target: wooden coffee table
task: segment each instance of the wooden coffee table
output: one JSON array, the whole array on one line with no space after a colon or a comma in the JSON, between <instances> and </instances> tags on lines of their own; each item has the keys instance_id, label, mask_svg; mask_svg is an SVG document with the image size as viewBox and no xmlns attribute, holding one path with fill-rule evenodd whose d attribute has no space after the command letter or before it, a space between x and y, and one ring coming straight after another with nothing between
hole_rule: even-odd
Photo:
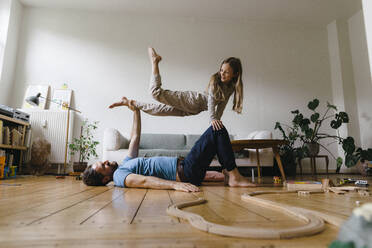
<instances>
[{"instance_id":1,"label":"wooden coffee table","mask_svg":"<svg viewBox=\"0 0 372 248\"><path fill-rule=\"evenodd\" d=\"M287 181L286 180L286 179L282 163L280 158L278 146L287 144L288 142L284 140L274 139L258 139L254 140L233 140L231 141L232 147L235 152L240 151L244 149L256 149L257 161L258 177L260 181L261 179L260 164L259 153L259 149L266 148L272 148L275 158L278 164L278 166L280 170L283 182Z\"/></svg>"}]
</instances>

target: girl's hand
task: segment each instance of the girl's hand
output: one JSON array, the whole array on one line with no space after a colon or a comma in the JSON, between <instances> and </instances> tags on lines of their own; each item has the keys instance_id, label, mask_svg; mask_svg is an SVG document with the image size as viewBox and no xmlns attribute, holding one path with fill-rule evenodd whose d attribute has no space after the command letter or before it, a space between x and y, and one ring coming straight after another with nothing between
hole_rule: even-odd
<instances>
[{"instance_id":1,"label":"girl's hand","mask_svg":"<svg viewBox=\"0 0 372 248\"><path fill-rule=\"evenodd\" d=\"M223 127L222 121L218 120L212 120L211 124L214 131L216 131L222 129Z\"/></svg>"}]
</instances>

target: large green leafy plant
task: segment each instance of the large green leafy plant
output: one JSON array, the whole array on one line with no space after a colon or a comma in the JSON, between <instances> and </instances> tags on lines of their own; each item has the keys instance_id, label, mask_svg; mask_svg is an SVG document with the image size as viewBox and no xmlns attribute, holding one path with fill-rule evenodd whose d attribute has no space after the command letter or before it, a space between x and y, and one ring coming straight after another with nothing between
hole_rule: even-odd
<instances>
[{"instance_id":1,"label":"large green leafy plant","mask_svg":"<svg viewBox=\"0 0 372 248\"><path fill-rule=\"evenodd\" d=\"M355 146L354 139L350 136L345 138L341 137L338 129L345 123L349 123L349 118L347 113L342 111L338 112L337 107L327 102L327 109L322 115L318 112L316 110L319 105L319 99L314 99L308 103L307 107L312 113L310 118L305 117L299 110L290 111L294 116L292 122L292 126L286 125L287 133L285 131L282 127L281 123L276 122L275 129L279 129L284 139L290 142L289 143L288 147L282 147L281 150L286 149L294 151L297 158L303 157L309 154L308 148L304 144L311 143L317 143L327 151L337 162L337 171L338 173L344 160L340 157L335 157L320 141L324 139L331 139L341 145L345 153L345 166L350 167L354 166L360 159L372 160L372 150L371 148L364 150L361 148ZM323 125L327 119L331 128L336 130L336 135L326 133L320 129ZM295 143L299 144L296 147Z\"/></svg>"},{"instance_id":2,"label":"large green leafy plant","mask_svg":"<svg viewBox=\"0 0 372 248\"><path fill-rule=\"evenodd\" d=\"M92 157L97 157L96 148L99 143L99 142L94 140L93 137L94 132L97 128L98 122L96 121L91 123L86 119L85 119L81 127L81 133L79 138L74 138L72 143L69 144L70 153L72 156L79 152L79 164L88 160Z\"/></svg>"}]
</instances>

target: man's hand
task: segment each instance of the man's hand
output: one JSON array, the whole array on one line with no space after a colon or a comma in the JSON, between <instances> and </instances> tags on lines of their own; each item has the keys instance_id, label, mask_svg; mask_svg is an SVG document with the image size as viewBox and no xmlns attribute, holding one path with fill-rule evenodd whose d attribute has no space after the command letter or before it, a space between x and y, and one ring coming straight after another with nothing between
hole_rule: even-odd
<instances>
[{"instance_id":1,"label":"man's hand","mask_svg":"<svg viewBox=\"0 0 372 248\"><path fill-rule=\"evenodd\" d=\"M152 176L146 176L135 174L129 174L126 178L124 183L126 187L137 188L161 189L172 189L180 191L189 192L199 192L200 190L198 187L189 183L184 183L175 181L167 180Z\"/></svg>"},{"instance_id":2,"label":"man's hand","mask_svg":"<svg viewBox=\"0 0 372 248\"><path fill-rule=\"evenodd\" d=\"M135 101L134 100L130 100L128 104L128 108L133 111L139 111L139 107L138 109L135 105Z\"/></svg>"},{"instance_id":3,"label":"man's hand","mask_svg":"<svg viewBox=\"0 0 372 248\"><path fill-rule=\"evenodd\" d=\"M198 192L201 190L198 187L192 184L188 183L178 182L174 182L174 186L173 189L178 191L191 192Z\"/></svg>"},{"instance_id":4,"label":"man's hand","mask_svg":"<svg viewBox=\"0 0 372 248\"><path fill-rule=\"evenodd\" d=\"M211 124L214 131L216 131L222 129L223 127L222 121L218 120L212 120Z\"/></svg>"}]
</instances>

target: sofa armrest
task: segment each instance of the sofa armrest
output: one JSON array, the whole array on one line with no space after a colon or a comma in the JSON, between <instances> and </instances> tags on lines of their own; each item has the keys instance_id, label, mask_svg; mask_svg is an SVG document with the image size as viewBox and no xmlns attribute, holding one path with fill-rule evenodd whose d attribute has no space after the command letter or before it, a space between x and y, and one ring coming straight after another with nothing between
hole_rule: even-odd
<instances>
[{"instance_id":1,"label":"sofa armrest","mask_svg":"<svg viewBox=\"0 0 372 248\"><path fill-rule=\"evenodd\" d=\"M119 131L113 128L109 128L104 131L103 144L103 150L112 151L118 150L121 149L127 149L129 145L129 140L125 137L122 135L121 135Z\"/></svg>"}]
</instances>

